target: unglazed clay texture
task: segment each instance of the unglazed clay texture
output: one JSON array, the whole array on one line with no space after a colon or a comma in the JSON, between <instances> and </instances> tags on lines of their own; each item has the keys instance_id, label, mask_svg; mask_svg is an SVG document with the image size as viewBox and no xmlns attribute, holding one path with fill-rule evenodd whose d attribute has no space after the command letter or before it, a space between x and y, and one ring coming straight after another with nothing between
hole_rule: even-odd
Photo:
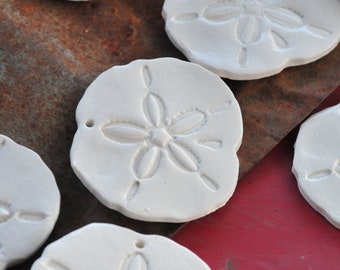
<instances>
[{"instance_id":1,"label":"unglazed clay texture","mask_svg":"<svg viewBox=\"0 0 340 270\"><path fill-rule=\"evenodd\" d=\"M73 169L80 179L98 199L110 208L115 209L132 218L151 221L183 222L203 216L224 205L233 193L237 183L239 162L236 153L241 143L242 135L242 120L239 105L229 88L219 77L198 65L171 58L160 58L152 60L137 60L125 66L114 67L101 74L87 89L77 108L76 115L78 126L71 149L71 161Z\"/></svg>"},{"instance_id":2,"label":"unglazed clay texture","mask_svg":"<svg viewBox=\"0 0 340 270\"><path fill-rule=\"evenodd\" d=\"M16 143L6 136L0 135L0 269L4 269L25 259L40 247L47 238L52 230L59 214L60 200L60 195L53 175L37 154L31 150Z\"/></svg>"},{"instance_id":3,"label":"unglazed clay texture","mask_svg":"<svg viewBox=\"0 0 340 270\"><path fill-rule=\"evenodd\" d=\"M184 53L190 61L198 63L223 77L240 80L256 79L276 74L286 67L309 63L325 55L335 48L340 39L340 24L339 20L340 4L339 0L302 0L298 1L294 0L165 0L162 13L166 23L166 31L173 44Z\"/></svg>"},{"instance_id":4,"label":"unglazed clay texture","mask_svg":"<svg viewBox=\"0 0 340 270\"><path fill-rule=\"evenodd\" d=\"M340 229L340 104L326 109L314 115L306 121L301 126L295 146L295 151L293 167L293 171L297 179L299 188L303 196L310 204L314 208L324 216L336 227Z\"/></svg>"},{"instance_id":5,"label":"unglazed clay texture","mask_svg":"<svg viewBox=\"0 0 340 270\"><path fill-rule=\"evenodd\" d=\"M109 224L93 223L72 232L46 247L41 257L32 266L31 270L48 270L52 269L65 270L77 269L86 270L100 269L101 270L110 270L114 269L119 270L181 270L193 269L198 270L206 270L210 269L204 262L193 253L184 247L165 237L156 235L144 235L125 228Z\"/></svg>"}]
</instances>

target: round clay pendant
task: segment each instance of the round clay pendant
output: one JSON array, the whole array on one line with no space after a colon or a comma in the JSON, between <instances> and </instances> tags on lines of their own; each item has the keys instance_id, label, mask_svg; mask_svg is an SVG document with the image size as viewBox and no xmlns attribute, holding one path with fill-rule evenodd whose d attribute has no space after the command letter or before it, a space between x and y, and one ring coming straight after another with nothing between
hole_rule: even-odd
<instances>
[{"instance_id":1,"label":"round clay pendant","mask_svg":"<svg viewBox=\"0 0 340 270\"><path fill-rule=\"evenodd\" d=\"M256 79L276 74L286 67L309 63L318 59L329 53L338 44L340 37L340 25L339 21L340 5L339 0L298 0L172 0L165 0L162 13L166 23L166 31L170 39L177 48L182 51L190 61L200 64L222 77L239 80Z\"/></svg>"},{"instance_id":2,"label":"round clay pendant","mask_svg":"<svg viewBox=\"0 0 340 270\"><path fill-rule=\"evenodd\" d=\"M6 136L0 135L0 270L4 269L20 262L27 258L43 244L51 232L59 215L60 199L59 191L52 173L37 154L31 150L16 143Z\"/></svg>"},{"instance_id":3,"label":"round clay pendant","mask_svg":"<svg viewBox=\"0 0 340 270\"><path fill-rule=\"evenodd\" d=\"M340 229L340 104L330 107L314 115L308 119L302 124L296 141L293 167L293 171L297 179L299 189L304 197L313 208L319 212L331 223L336 227Z\"/></svg>"},{"instance_id":4,"label":"round clay pendant","mask_svg":"<svg viewBox=\"0 0 340 270\"><path fill-rule=\"evenodd\" d=\"M149 221L183 222L203 216L224 205L233 193L237 183L239 164L236 152L241 144L242 134L242 119L239 105L230 89L219 77L198 65L171 58L161 58L152 60L137 60L125 66L116 66L102 73L87 89L76 110L78 129L75 135L71 150L71 161L73 169L79 178L98 199L108 207L119 211L132 218Z\"/></svg>"},{"instance_id":5,"label":"round clay pendant","mask_svg":"<svg viewBox=\"0 0 340 270\"><path fill-rule=\"evenodd\" d=\"M129 229L110 224L93 223L72 232L46 247L42 255L33 265L31 270L43 270L52 269L65 270L72 269L91 270L95 269L106 270L149 270L153 269L172 270L186 270L190 269L201 270L209 270L210 268L199 258L193 253L184 247L165 237L157 235L145 235L137 233Z\"/></svg>"}]
</instances>

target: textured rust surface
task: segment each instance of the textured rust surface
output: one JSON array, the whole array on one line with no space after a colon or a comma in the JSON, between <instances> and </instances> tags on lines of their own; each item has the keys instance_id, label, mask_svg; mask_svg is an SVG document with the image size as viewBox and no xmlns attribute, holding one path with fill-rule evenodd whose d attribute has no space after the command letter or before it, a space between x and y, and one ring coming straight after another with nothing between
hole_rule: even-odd
<instances>
[{"instance_id":1,"label":"textured rust surface","mask_svg":"<svg viewBox=\"0 0 340 270\"><path fill-rule=\"evenodd\" d=\"M54 173L62 196L60 217L48 243L77 228L91 222L109 222L125 226L144 233L156 233L169 236L178 228L179 224L151 223L132 220L104 207L91 195L74 174L69 164L69 152L76 126L74 116L77 103L90 82L99 74L111 66L125 64L139 58L145 59L168 56L186 59L171 43L164 32L164 23L160 15L163 1L115 0L100 0L89 2L72 2L45 0L20 1L16 0L0 0L0 133L9 136L18 142L38 152ZM240 174L244 175L252 167L293 128L299 123L339 84L340 50L339 45L332 53L320 60L308 65L290 68L273 77L251 81L226 81L233 91L241 106L244 120L244 139L239 154L241 165ZM41 248L31 259L12 269L29 269L34 259L41 255Z\"/></svg>"}]
</instances>

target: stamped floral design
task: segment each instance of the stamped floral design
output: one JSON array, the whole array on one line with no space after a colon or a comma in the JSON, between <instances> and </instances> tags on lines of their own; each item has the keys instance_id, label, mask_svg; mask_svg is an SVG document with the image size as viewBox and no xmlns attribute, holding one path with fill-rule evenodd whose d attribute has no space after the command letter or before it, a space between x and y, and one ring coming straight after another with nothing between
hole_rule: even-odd
<instances>
[{"instance_id":1,"label":"stamped floral design","mask_svg":"<svg viewBox=\"0 0 340 270\"><path fill-rule=\"evenodd\" d=\"M208 176L200 172L200 167L201 159L194 149L185 144L178 139L182 137L188 137L199 132L207 123L209 116L222 112L228 108L230 104L224 104L205 112L203 112L195 108L186 108L173 117L168 116L165 101L158 95L150 90L142 101L142 114L146 120L146 123L138 124L127 121L112 121L102 127L103 136L117 143L142 145L136 152L132 159L131 167L137 180L132 185L127 195L127 200L132 200L138 191L141 180L148 179L154 176L159 169L164 159L168 158L177 169L187 173L197 173L200 179L211 189L218 190L218 185ZM196 143L212 150L219 150L222 146L222 141L218 140L203 140ZM142 80L148 89L152 84L152 77L147 65L142 68Z\"/></svg>"},{"instance_id":2,"label":"stamped floral design","mask_svg":"<svg viewBox=\"0 0 340 270\"><path fill-rule=\"evenodd\" d=\"M1 200L0 198L0 224L5 222L9 220L10 218L15 217L19 220L22 221L27 221L36 222L44 220L47 216L45 213L33 210L22 209L13 212L11 208L12 204L5 200ZM4 139L0 141L0 152L6 145L6 140Z\"/></svg>"},{"instance_id":3,"label":"stamped floral design","mask_svg":"<svg viewBox=\"0 0 340 270\"><path fill-rule=\"evenodd\" d=\"M289 43L284 36L285 32L290 31L302 30L319 38L326 38L332 35L332 32L328 30L315 25L305 24L303 14L289 7L282 5L280 0L215 0L203 8L201 14L193 13L178 14L173 20L179 23L189 23L198 19L202 19L210 23L217 24L223 24L236 22L235 31L237 39L241 46L235 61L241 65L247 64L248 58L248 46L259 43L266 38L271 40L273 49L279 50L283 50L289 47ZM264 27L265 25L270 27Z\"/></svg>"},{"instance_id":4,"label":"stamped floral design","mask_svg":"<svg viewBox=\"0 0 340 270\"><path fill-rule=\"evenodd\" d=\"M103 129L104 135L114 141L121 143L135 144L144 142L146 144L137 151L133 161L133 171L138 179L144 179L152 177L156 173L165 154L165 152L178 169L181 169L187 172L197 172L199 168L200 159L196 153L186 145L182 144L177 141L177 136L189 136L199 131L205 124L207 116L204 113L197 110L188 110L181 113L168 121L166 121L164 103L160 97L153 93L146 95L144 102L145 107L144 114L150 124L147 128L127 122L113 122L107 125Z\"/></svg>"},{"instance_id":5,"label":"stamped floral design","mask_svg":"<svg viewBox=\"0 0 340 270\"><path fill-rule=\"evenodd\" d=\"M317 181L325 179L331 175L334 174L338 177L340 178L340 160L338 160L333 164L332 168L325 168L316 170L309 173L308 173L306 178L311 181Z\"/></svg>"},{"instance_id":6,"label":"stamped floral design","mask_svg":"<svg viewBox=\"0 0 340 270\"><path fill-rule=\"evenodd\" d=\"M11 209L11 205L8 201L0 200L0 224L5 222L9 220L10 218L15 217L19 220L21 221L32 222L38 222L43 220L48 216L44 213L39 211L31 210L18 210L13 212Z\"/></svg>"},{"instance_id":7,"label":"stamped floral design","mask_svg":"<svg viewBox=\"0 0 340 270\"><path fill-rule=\"evenodd\" d=\"M149 269L147 260L146 260L145 256L141 253L134 253L130 255L125 259L124 260L121 267L120 266L119 270L147 270Z\"/></svg>"}]
</instances>

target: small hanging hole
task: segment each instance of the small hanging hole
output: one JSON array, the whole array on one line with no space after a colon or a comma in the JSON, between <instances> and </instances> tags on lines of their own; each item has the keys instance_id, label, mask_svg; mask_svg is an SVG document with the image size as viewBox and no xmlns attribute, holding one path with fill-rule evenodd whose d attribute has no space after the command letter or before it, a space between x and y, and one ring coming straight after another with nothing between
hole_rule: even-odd
<instances>
[{"instance_id":1,"label":"small hanging hole","mask_svg":"<svg viewBox=\"0 0 340 270\"><path fill-rule=\"evenodd\" d=\"M90 128L94 126L94 121L91 119L90 119L86 121L85 125Z\"/></svg>"},{"instance_id":2,"label":"small hanging hole","mask_svg":"<svg viewBox=\"0 0 340 270\"><path fill-rule=\"evenodd\" d=\"M144 241L140 240L137 240L135 243L136 247L141 249L145 247L145 245Z\"/></svg>"}]
</instances>

